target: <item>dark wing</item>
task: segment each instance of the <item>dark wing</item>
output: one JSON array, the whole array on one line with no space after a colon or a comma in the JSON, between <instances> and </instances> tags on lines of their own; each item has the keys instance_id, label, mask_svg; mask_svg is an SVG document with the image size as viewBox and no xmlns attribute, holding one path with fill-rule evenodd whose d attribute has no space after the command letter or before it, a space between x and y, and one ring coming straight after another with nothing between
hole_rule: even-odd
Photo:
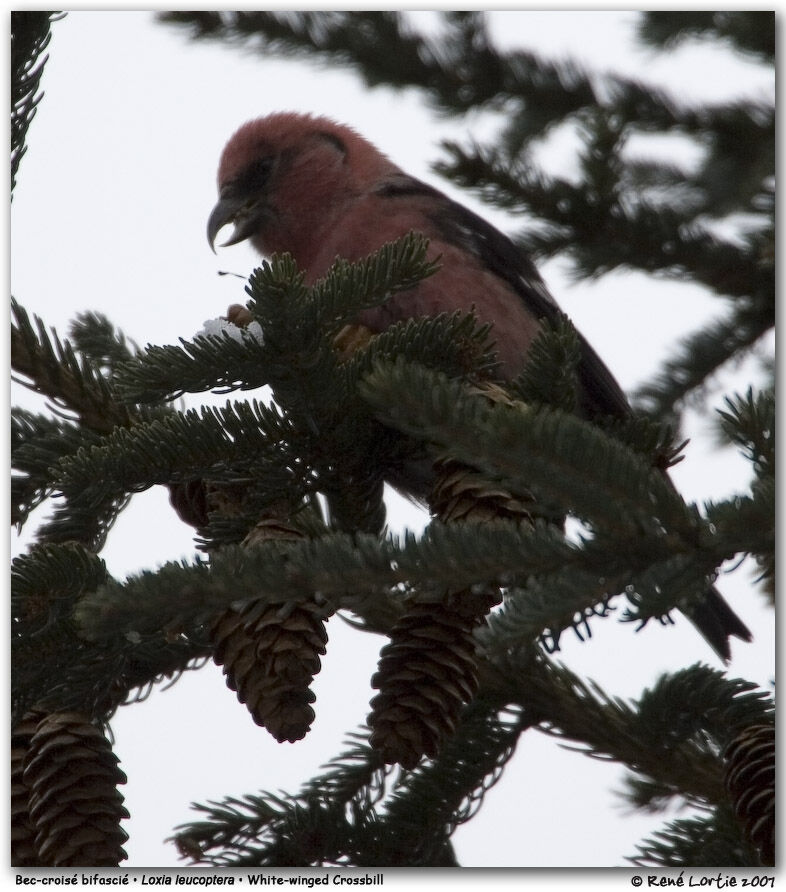
<instances>
[{"instance_id":1,"label":"dark wing","mask_svg":"<svg viewBox=\"0 0 786 892\"><path fill-rule=\"evenodd\" d=\"M481 217L421 181L402 174L386 182L379 190L379 194L390 196L422 196L430 198L435 208L430 218L445 241L456 245L476 256L483 265L510 285L537 318L555 321L561 316L561 311L529 257L507 237ZM629 403L610 370L580 333L581 359L578 371L581 388L581 408L589 418L600 415L624 417L631 413ZM727 662L730 658L729 636L733 635L745 641L751 641L751 633L713 586L700 602L685 612L720 657Z\"/></svg>"},{"instance_id":2,"label":"dark wing","mask_svg":"<svg viewBox=\"0 0 786 892\"><path fill-rule=\"evenodd\" d=\"M448 197L436 189L414 178L402 175L386 182L378 193L391 197L406 196L422 196L430 198L435 209L431 215L431 220L445 241L457 245L480 260L483 266L505 281L521 299L536 318L556 322L563 314L529 257L506 236L478 215ZM630 407L624 393L609 369L579 332L581 359L578 371L580 387L581 410L589 417L604 415L623 417L631 413Z\"/></svg>"}]
</instances>

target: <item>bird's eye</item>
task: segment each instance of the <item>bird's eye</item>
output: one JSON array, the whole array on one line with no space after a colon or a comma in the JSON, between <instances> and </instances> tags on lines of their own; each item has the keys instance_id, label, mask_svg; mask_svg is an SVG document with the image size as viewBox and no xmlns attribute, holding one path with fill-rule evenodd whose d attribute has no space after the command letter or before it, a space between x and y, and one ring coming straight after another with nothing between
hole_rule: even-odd
<instances>
[{"instance_id":1,"label":"bird's eye","mask_svg":"<svg viewBox=\"0 0 786 892\"><path fill-rule=\"evenodd\" d=\"M237 184L244 193L260 190L265 187L269 179L273 163L272 158L262 158L255 161L246 168L237 179Z\"/></svg>"}]
</instances>

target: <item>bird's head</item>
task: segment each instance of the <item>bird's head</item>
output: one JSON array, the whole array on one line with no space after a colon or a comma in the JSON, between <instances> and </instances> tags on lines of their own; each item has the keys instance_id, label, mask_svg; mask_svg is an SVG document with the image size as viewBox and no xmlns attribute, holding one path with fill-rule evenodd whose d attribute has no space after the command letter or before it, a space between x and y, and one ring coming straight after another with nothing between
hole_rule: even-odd
<instances>
[{"instance_id":1,"label":"bird's head","mask_svg":"<svg viewBox=\"0 0 786 892\"><path fill-rule=\"evenodd\" d=\"M213 250L218 233L225 225L234 224L234 230L223 246L233 245L247 239L263 254L288 250L297 257L304 245L319 238L319 232L351 201L386 174L396 170L395 166L354 130L326 118L293 113L277 113L248 122L239 128L224 148L219 165L218 182L219 199L210 216L207 227L208 242Z\"/></svg>"}]
</instances>

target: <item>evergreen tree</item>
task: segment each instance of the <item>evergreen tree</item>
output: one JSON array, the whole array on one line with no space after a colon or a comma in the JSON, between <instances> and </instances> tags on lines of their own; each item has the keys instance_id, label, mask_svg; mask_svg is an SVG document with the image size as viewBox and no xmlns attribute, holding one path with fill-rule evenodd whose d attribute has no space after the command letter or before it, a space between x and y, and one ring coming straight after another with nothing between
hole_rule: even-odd
<instances>
[{"instance_id":1,"label":"evergreen tree","mask_svg":"<svg viewBox=\"0 0 786 892\"><path fill-rule=\"evenodd\" d=\"M255 721L280 741L302 739L314 716L310 686L328 644L325 622L340 611L358 630L386 633L369 721L324 770L289 797L264 792L201 807L203 819L180 829L175 839L184 856L218 865L456 865L450 835L475 814L525 732L546 731L630 769L629 801L644 810L685 802L693 811L640 845L635 864L752 866L772 863L774 830L774 704L757 686L695 662L661 679L632 701L621 701L555 659L562 633L608 620L616 606L637 627L695 603L723 562L748 554L761 565L763 585L774 595L774 385L728 396L718 429L751 460L750 493L700 507L686 504L659 472L680 457L675 431L684 407L711 387L713 373L750 350L774 325L774 109L740 102L695 108L643 83L607 76L603 85L578 67L496 49L480 13L444 13L437 36L418 35L400 13L166 13L200 39L216 39L353 66L370 86L416 87L441 114L460 115L474 108L504 109L504 123L493 146L449 144L437 170L500 208L526 211L534 221L517 239L536 258L566 256L580 277L600 276L620 266L701 284L729 307L711 326L690 335L636 399L642 413L628 424L592 425L572 415L577 340L569 323L542 332L521 378L502 392L485 330L467 315L402 323L371 339L352 340L354 315L434 272L416 232L356 265L338 261L326 278L310 288L289 256L273 257L253 273L246 286L251 326L231 324L179 344L138 351L102 315L82 314L63 341L15 303L11 357L16 374L55 405L52 414L12 411L12 521L21 528L36 505L56 498L54 512L12 568L12 803L16 864L117 863L123 856L118 771L104 732L117 707L155 683L214 659ZM108 531L134 492L166 486L179 517L196 529L200 557L119 580L110 577L100 555ZM641 15L641 39L664 49L696 33L772 65L774 17L765 13L649 13ZM402 462L428 457L438 469L430 524L421 537L386 535L382 483ZM30 118L30 82L45 36L25 45L18 36L34 14L15 16L12 160L16 174ZM692 170L630 157L624 144L634 133L687 135L704 147L703 161ZM578 181L546 174L533 160L533 148L562 124L579 132ZM176 397L214 390L236 394L223 408L177 411ZM569 541L554 518L569 515L581 523L583 535ZM75 843L68 830L88 824L81 802L90 793L94 820ZM235 392L271 387L269 406ZM734 239L721 235L720 222L737 224Z\"/></svg>"}]
</instances>

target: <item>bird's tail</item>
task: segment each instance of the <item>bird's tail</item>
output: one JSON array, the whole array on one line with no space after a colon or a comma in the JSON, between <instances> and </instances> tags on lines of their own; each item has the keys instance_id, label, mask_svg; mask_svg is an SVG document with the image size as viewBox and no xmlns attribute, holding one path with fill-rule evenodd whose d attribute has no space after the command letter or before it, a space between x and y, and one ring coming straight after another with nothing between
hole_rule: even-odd
<instances>
[{"instance_id":1,"label":"bird's tail","mask_svg":"<svg viewBox=\"0 0 786 892\"><path fill-rule=\"evenodd\" d=\"M731 635L749 643L753 639L750 631L717 590L713 586L702 601L684 612L717 654L727 663L731 658L731 653L729 641Z\"/></svg>"}]
</instances>

